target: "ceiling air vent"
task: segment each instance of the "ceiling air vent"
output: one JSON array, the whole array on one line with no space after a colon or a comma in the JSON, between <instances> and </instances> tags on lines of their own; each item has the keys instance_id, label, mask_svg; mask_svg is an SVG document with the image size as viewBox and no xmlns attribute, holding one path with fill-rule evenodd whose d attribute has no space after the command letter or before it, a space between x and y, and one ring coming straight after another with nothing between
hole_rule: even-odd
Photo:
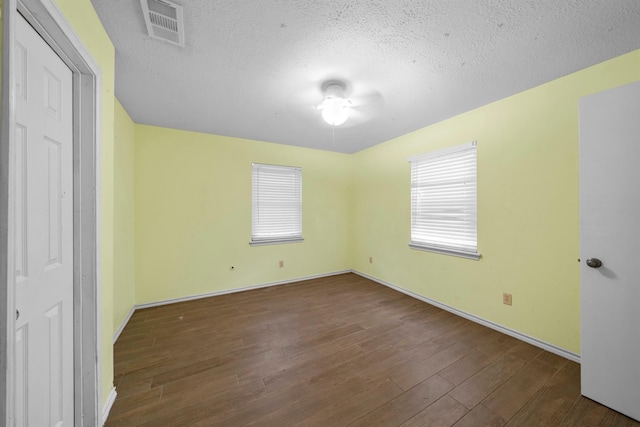
<instances>
[{"instance_id":1,"label":"ceiling air vent","mask_svg":"<svg viewBox=\"0 0 640 427\"><path fill-rule=\"evenodd\" d=\"M147 29L149 36L175 44L184 48L184 37L183 10L182 6L173 3L165 0L141 0L141 3Z\"/></svg>"}]
</instances>

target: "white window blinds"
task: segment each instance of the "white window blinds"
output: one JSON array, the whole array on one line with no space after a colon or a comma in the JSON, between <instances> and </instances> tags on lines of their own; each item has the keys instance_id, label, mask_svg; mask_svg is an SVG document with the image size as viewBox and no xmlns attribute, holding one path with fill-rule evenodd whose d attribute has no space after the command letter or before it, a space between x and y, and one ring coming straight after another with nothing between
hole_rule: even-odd
<instances>
[{"instance_id":1,"label":"white window blinds","mask_svg":"<svg viewBox=\"0 0 640 427\"><path fill-rule=\"evenodd\" d=\"M302 240L302 169L293 167L259 164L252 164L252 244L284 243Z\"/></svg>"},{"instance_id":2,"label":"white window blinds","mask_svg":"<svg viewBox=\"0 0 640 427\"><path fill-rule=\"evenodd\" d=\"M411 167L411 240L410 247L475 259L479 258L477 251L477 186L476 182L477 158L476 141L430 153L410 159Z\"/></svg>"}]
</instances>

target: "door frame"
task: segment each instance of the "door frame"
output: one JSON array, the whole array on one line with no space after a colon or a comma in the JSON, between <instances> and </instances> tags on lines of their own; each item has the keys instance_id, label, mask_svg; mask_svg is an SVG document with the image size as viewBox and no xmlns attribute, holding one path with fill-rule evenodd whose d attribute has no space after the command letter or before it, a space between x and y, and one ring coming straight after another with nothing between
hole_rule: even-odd
<instances>
[{"instance_id":1,"label":"door frame","mask_svg":"<svg viewBox=\"0 0 640 427\"><path fill-rule=\"evenodd\" d=\"M2 15L2 93L0 161L0 248L7 248L7 256L0 257L0 301L7 301L0 305L0 384L5 384L0 390L0 419L12 427L14 418L14 366L15 318L14 269L8 267L13 265L14 237L13 199L15 191L12 182L15 108L12 63L15 41L15 24L18 11L22 14L72 71L73 75L73 266L74 413L74 426L97 426L103 423L99 405L101 400L100 301L100 204L101 100L102 81L100 69L53 0L4 0Z\"/></svg>"}]
</instances>

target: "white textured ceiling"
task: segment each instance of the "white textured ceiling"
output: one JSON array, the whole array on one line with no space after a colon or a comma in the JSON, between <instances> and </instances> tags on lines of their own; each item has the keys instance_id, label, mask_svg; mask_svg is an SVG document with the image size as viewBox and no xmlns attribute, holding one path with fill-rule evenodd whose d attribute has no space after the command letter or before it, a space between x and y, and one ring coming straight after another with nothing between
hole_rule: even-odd
<instances>
[{"instance_id":1,"label":"white textured ceiling","mask_svg":"<svg viewBox=\"0 0 640 427\"><path fill-rule=\"evenodd\" d=\"M139 0L91 0L116 48L116 95L135 122L145 124L344 152L355 152L633 50L640 48L640 0L237 0L173 0L185 8L186 46L182 48L148 37ZM344 80L348 86L380 92L384 101L379 114L362 124L336 127L334 143L331 126L324 123L312 104L303 112L298 100L330 79Z\"/></svg>"}]
</instances>

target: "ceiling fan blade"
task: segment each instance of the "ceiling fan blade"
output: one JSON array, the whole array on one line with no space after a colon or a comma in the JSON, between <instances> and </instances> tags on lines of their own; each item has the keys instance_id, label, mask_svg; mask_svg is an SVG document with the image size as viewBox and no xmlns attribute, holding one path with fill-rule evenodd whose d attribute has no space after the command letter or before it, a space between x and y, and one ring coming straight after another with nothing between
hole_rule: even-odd
<instances>
[{"instance_id":1,"label":"ceiling fan blade","mask_svg":"<svg viewBox=\"0 0 640 427\"><path fill-rule=\"evenodd\" d=\"M289 94L285 101L285 107L288 112L297 116L302 116L307 118L320 115L317 106L321 104L323 99L323 95L320 88L311 86L312 87L302 90L296 90Z\"/></svg>"},{"instance_id":2,"label":"ceiling fan blade","mask_svg":"<svg viewBox=\"0 0 640 427\"><path fill-rule=\"evenodd\" d=\"M356 87L352 92L349 97L354 107L358 107L366 105L376 105L380 103L384 103L382 95L376 90L370 89L368 88Z\"/></svg>"},{"instance_id":3,"label":"ceiling fan blade","mask_svg":"<svg viewBox=\"0 0 640 427\"><path fill-rule=\"evenodd\" d=\"M366 91L353 91L355 92L350 99L353 106L351 110L349 119L345 125L354 126L364 123L374 118L382 113L384 109L384 100L381 94L374 90L370 90Z\"/></svg>"}]
</instances>

